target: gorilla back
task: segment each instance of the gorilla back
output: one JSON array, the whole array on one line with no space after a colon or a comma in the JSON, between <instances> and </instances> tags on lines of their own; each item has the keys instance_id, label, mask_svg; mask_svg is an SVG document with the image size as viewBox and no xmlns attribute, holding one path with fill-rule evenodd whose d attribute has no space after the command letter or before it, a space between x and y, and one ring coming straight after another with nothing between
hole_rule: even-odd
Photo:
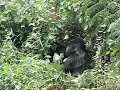
<instances>
[{"instance_id":1,"label":"gorilla back","mask_svg":"<svg viewBox=\"0 0 120 90\"><path fill-rule=\"evenodd\" d=\"M88 68L89 65L90 67L90 61L91 63L90 57L85 47L85 43L83 39L79 37L76 38L70 42L66 49L66 57L67 57L64 63L63 64L63 69L65 72L66 73L71 72L69 73L73 73L77 71L83 72L86 68Z\"/></svg>"}]
</instances>

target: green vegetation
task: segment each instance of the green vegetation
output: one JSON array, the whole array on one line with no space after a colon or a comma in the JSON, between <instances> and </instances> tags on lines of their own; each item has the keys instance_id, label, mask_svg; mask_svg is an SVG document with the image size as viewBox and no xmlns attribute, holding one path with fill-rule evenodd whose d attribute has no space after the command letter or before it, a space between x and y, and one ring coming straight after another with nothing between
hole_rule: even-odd
<instances>
[{"instance_id":1,"label":"green vegetation","mask_svg":"<svg viewBox=\"0 0 120 90\"><path fill-rule=\"evenodd\" d=\"M120 88L120 0L0 0L0 90L119 90ZM75 35L80 34L84 39L86 43L87 48L90 53L92 57L94 62L92 65L94 69L87 70L82 74L78 75L78 77L75 77L70 74L66 74L61 70L61 66L58 62L49 64L49 56L46 54L49 52L50 48L54 48L52 44L54 42L66 43L66 39ZM108 63L107 60L108 55L110 57L110 61Z\"/></svg>"}]
</instances>

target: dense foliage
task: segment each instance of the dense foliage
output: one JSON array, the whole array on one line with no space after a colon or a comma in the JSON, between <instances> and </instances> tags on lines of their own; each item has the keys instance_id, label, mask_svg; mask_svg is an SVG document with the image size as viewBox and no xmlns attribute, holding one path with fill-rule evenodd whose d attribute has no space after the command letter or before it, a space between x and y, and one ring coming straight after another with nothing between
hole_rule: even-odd
<instances>
[{"instance_id":1,"label":"dense foliage","mask_svg":"<svg viewBox=\"0 0 120 90\"><path fill-rule=\"evenodd\" d=\"M42 90L67 90L65 89L76 90L119 90L120 88L120 0L0 0L0 90L25 90L29 89ZM65 45L75 36L79 35L84 38L87 47L94 62L91 66L93 66L93 69L87 70L82 74L78 75L78 77L74 77L69 74L65 74L60 70L61 66L58 62L49 64L49 57L48 53L57 45L53 43L61 43ZM59 58L59 54L58 56L55 58Z\"/></svg>"}]
</instances>

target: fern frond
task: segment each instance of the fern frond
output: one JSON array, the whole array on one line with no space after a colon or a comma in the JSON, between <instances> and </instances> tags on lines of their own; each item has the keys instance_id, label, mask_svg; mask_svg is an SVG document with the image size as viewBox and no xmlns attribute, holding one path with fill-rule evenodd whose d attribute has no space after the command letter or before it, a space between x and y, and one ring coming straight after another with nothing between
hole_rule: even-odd
<instances>
[{"instance_id":1,"label":"fern frond","mask_svg":"<svg viewBox=\"0 0 120 90\"><path fill-rule=\"evenodd\" d=\"M118 10L118 11L113 14L110 15L110 17L109 15L107 19L105 19L106 22L111 23L118 19L119 17L120 19L120 10Z\"/></svg>"},{"instance_id":2,"label":"fern frond","mask_svg":"<svg viewBox=\"0 0 120 90\"><path fill-rule=\"evenodd\" d=\"M97 25L101 24L106 17L109 16L109 11L105 9L104 9L95 15L94 16L89 23L89 27L90 27L95 24Z\"/></svg>"},{"instance_id":3,"label":"fern frond","mask_svg":"<svg viewBox=\"0 0 120 90\"><path fill-rule=\"evenodd\" d=\"M85 0L83 4L82 3L81 12L83 12L84 13L87 9L96 3L95 1L89 0Z\"/></svg>"},{"instance_id":4,"label":"fern frond","mask_svg":"<svg viewBox=\"0 0 120 90\"><path fill-rule=\"evenodd\" d=\"M106 8L99 12L98 13L96 13L96 15L95 14L89 23L89 27L90 27L95 24L98 25L102 23L102 24L108 21L109 24L110 22L112 23L114 20L118 19L120 17L120 11L117 10L120 10L120 9L118 9L119 8L117 3L114 5L114 7L110 7L112 3L112 4L116 2L111 2L111 3L109 3L109 5ZM111 14L109 9L112 9L115 8L116 10L115 11L113 9L114 13L113 14L112 13ZM112 18L113 18L113 19ZM112 19L112 20L111 20Z\"/></svg>"},{"instance_id":5,"label":"fern frond","mask_svg":"<svg viewBox=\"0 0 120 90\"><path fill-rule=\"evenodd\" d=\"M114 1L113 0L110 4L109 2L107 9L108 7L109 13L113 14L117 11L120 10L120 3L118 3Z\"/></svg>"},{"instance_id":6,"label":"fern frond","mask_svg":"<svg viewBox=\"0 0 120 90\"><path fill-rule=\"evenodd\" d=\"M107 1L106 3L100 2L98 3L97 3L92 6L88 9L87 10L85 13L85 18L90 17L91 18L97 13L102 10L106 7Z\"/></svg>"},{"instance_id":7,"label":"fern frond","mask_svg":"<svg viewBox=\"0 0 120 90\"><path fill-rule=\"evenodd\" d=\"M110 37L111 38L113 39L118 38L120 37L120 17L119 19L112 23L109 28L109 29L107 30L111 32Z\"/></svg>"}]
</instances>

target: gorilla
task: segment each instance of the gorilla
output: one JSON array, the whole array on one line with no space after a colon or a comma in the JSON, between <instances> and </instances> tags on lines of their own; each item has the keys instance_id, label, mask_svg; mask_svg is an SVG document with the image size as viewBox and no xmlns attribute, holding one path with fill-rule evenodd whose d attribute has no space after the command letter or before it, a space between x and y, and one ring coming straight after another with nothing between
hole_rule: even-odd
<instances>
[{"instance_id":1,"label":"gorilla","mask_svg":"<svg viewBox=\"0 0 120 90\"><path fill-rule=\"evenodd\" d=\"M80 37L78 37L76 38L71 41L70 42L67 47L65 52L66 58L63 62L63 69L65 72L66 73L71 72L69 73L74 73L78 71L82 72L90 66L90 64L91 60L89 55L86 49L84 40Z\"/></svg>"}]
</instances>

